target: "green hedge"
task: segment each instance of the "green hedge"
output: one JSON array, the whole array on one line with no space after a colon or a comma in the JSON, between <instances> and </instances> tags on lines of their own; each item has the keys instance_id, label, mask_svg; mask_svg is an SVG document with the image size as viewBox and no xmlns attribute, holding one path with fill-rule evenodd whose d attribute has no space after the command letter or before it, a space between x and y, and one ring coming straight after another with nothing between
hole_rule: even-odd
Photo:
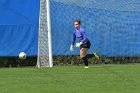
<instances>
[{"instance_id":1,"label":"green hedge","mask_svg":"<svg viewBox=\"0 0 140 93\"><path fill-rule=\"evenodd\" d=\"M91 65L94 64L92 65L97 64L120 64L135 63L140 63L140 57L103 57L103 56L98 60L94 57L91 58L89 57L93 55L88 55L89 59L88 60ZM24 60L20 60L19 58L15 57L11 58L0 58L0 67L17 67L32 66L36 66L37 61L37 57L30 57ZM81 59L80 61L79 55L75 56L53 56L53 64L57 66L60 65L83 65L83 61Z\"/></svg>"},{"instance_id":2,"label":"green hedge","mask_svg":"<svg viewBox=\"0 0 140 93\"><path fill-rule=\"evenodd\" d=\"M0 67L13 67L26 66L35 66L36 64L37 58L35 57L31 57L24 60L22 60L16 57L11 57L13 58L0 58Z\"/></svg>"},{"instance_id":3,"label":"green hedge","mask_svg":"<svg viewBox=\"0 0 140 93\"><path fill-rule=\"evenodd\" d=\"M140 57L107 57L103 56L99 58L101 59L97 60L95 57L89 57L93 55L88 55L89 58L88 59L89 63L92 64L120 64L135 63L140 63ZM82 65L83 63L84 62L80 60L79 55L75 56L55 56L53 57L54 65Z\"/></svg>"}]
</instances>

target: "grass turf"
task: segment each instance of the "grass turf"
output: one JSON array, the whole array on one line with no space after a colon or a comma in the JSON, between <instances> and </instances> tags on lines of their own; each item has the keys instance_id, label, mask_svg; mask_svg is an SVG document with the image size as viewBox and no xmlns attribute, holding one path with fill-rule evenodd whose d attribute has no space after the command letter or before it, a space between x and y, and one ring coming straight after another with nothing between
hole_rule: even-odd
<instances>
[{"instance_id":1,"label":"grass turf","mask_svg":"<svg viewBox=\"0 0 140 93\"><path fill-rule=\"evenodd\" d=\"M140 91L140 64L130 64L128 65L107 65L91 66L90 68L86 69L82 66L71 66L47 68L40 68L42 69L34 68L1 68L0 71L0 93L139 93Z\"/></svg>"}]
</instances>

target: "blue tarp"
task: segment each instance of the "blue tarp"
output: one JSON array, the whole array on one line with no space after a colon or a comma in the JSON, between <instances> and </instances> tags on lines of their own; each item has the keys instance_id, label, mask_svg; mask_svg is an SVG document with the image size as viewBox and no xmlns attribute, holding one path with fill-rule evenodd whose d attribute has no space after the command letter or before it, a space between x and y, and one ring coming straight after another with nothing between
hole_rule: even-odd
<instances>
[{"instance_id":1,"label":"blue tarp","mask_svg":"<svg viewBox=\"0 0 140 93\"><path fill-rule=\"evenodd\" d=\"M0 55L1 57L14 56L18 56L18 54L22 51L26 52L28 56L36 56L37 54L37 49L38 37L37 39L38 33L38 29L39 11L39 0L22 0L24 1L18 0L0 0Z\"/></svg>"},{"instance_id":2,"label":"blue tarp","mask_svg":"<svg viewBox=\"0 0 140 93\"><path fill-rule=\"evenodd\" d=\"M83 22L82 23L81 27L86 31L88 37L91 42L91 47L88 54L92 54L95 50L99 55L104 56L140 56L140 1L138 0L101 0L99 3L99 0L74 0L74 2L71 1L73 0L52 0L51 5L52 26L52 32L53 38L52 36L53 44L53 54L58 55L75 55L79 54L79 49L75 48L74 52L70 53L69 48L71 43L73 30L74 30L74 26L73 23L75 19L79 19Z\"/></svg>"},{"instance_id":3,"label":"blue tarp","mask_svg":"<svg viewBox=\"0 0 140 93\"><path fill-rule=\"evenodd\" d=\"M73 24L74 19L81 19L82 23L81 27L85 30L90 41L92 45L89 51L90 54L96 51L99 55L104 56L102 55L109 56L140 56L140 0L101 0L99 3L99 0L61 0L51 0L51 14L52 36L52 43L53 55L75 55L79 54L79 49L75 48L74 52L70 53L69 48L71 43L72 35L74 29ZM22 51L26 52L28 56L37 56L38 39L39 9L40 0L0 0L0 56L4 57L17 56Z\"/></svg>"}]
</instances>

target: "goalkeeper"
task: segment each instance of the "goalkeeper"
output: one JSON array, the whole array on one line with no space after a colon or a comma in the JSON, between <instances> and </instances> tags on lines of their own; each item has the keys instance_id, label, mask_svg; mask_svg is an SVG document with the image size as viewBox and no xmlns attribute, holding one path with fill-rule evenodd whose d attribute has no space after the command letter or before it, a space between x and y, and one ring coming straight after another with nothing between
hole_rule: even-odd
<instances>
[{"instance_id":1,"label":"goalkeeper","mask_svg":"<svg viewBox=\"0 0 140 93\"><path fill-rule=\"evenodd\" d=\"M84 62L85 66L85 68L88 68L88 61L86 56L87 52L91 45L90 41L89 40L86 36L86 34L84 30L80 27L81 23L81 21L80 20L76 20L75 19L74 24L75 29L73 33L72 43L70 49L70 51L73 51L76 38L80 39L79 40L79 43L76 43L76 47L80 47L80 60L81 58Z\"/></svg>"}]
</instances>

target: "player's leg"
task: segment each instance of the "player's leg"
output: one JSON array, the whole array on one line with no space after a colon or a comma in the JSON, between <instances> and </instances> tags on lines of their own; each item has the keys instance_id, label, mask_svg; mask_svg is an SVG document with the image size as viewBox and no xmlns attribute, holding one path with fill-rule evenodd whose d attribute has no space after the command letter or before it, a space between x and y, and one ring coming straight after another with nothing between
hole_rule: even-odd
<instances>
[{"instance_id":1,"label":"player's leg","mask_svg":"<svg viewBox=\"0 0 140 93\"><path fill-rule=\"evenodd\" d=\"M80 51L80 57L84 62L85 66L88 66L88 60L86 56L88 49L89 48L81 48Z\"/></svg>"},{"instance_id":2,"label":"player's leg","mask_svg":"<svg viewBox=\"0 0 140 93\"><path fill-rule=\"evenodd\" d=\"M90 56L93 57L95 56L96 59L99 60L99 57L96 52L93 52L93 55ZM89 49L91 45L90 41L89 41L85 44L86 46L84 47Z\"/></svg>"},{"instance_id":3,"label":"player's leg","mask_svg":"<svg viewBox=\"0 0 140 93\"><path fill-rule=\"evenodd\" d=\"M99 55L95 52L94 51L92 55L87 55L87 58L90 58L95 57L98 61L100 59Z\"/></svg>"}]
</instances>

